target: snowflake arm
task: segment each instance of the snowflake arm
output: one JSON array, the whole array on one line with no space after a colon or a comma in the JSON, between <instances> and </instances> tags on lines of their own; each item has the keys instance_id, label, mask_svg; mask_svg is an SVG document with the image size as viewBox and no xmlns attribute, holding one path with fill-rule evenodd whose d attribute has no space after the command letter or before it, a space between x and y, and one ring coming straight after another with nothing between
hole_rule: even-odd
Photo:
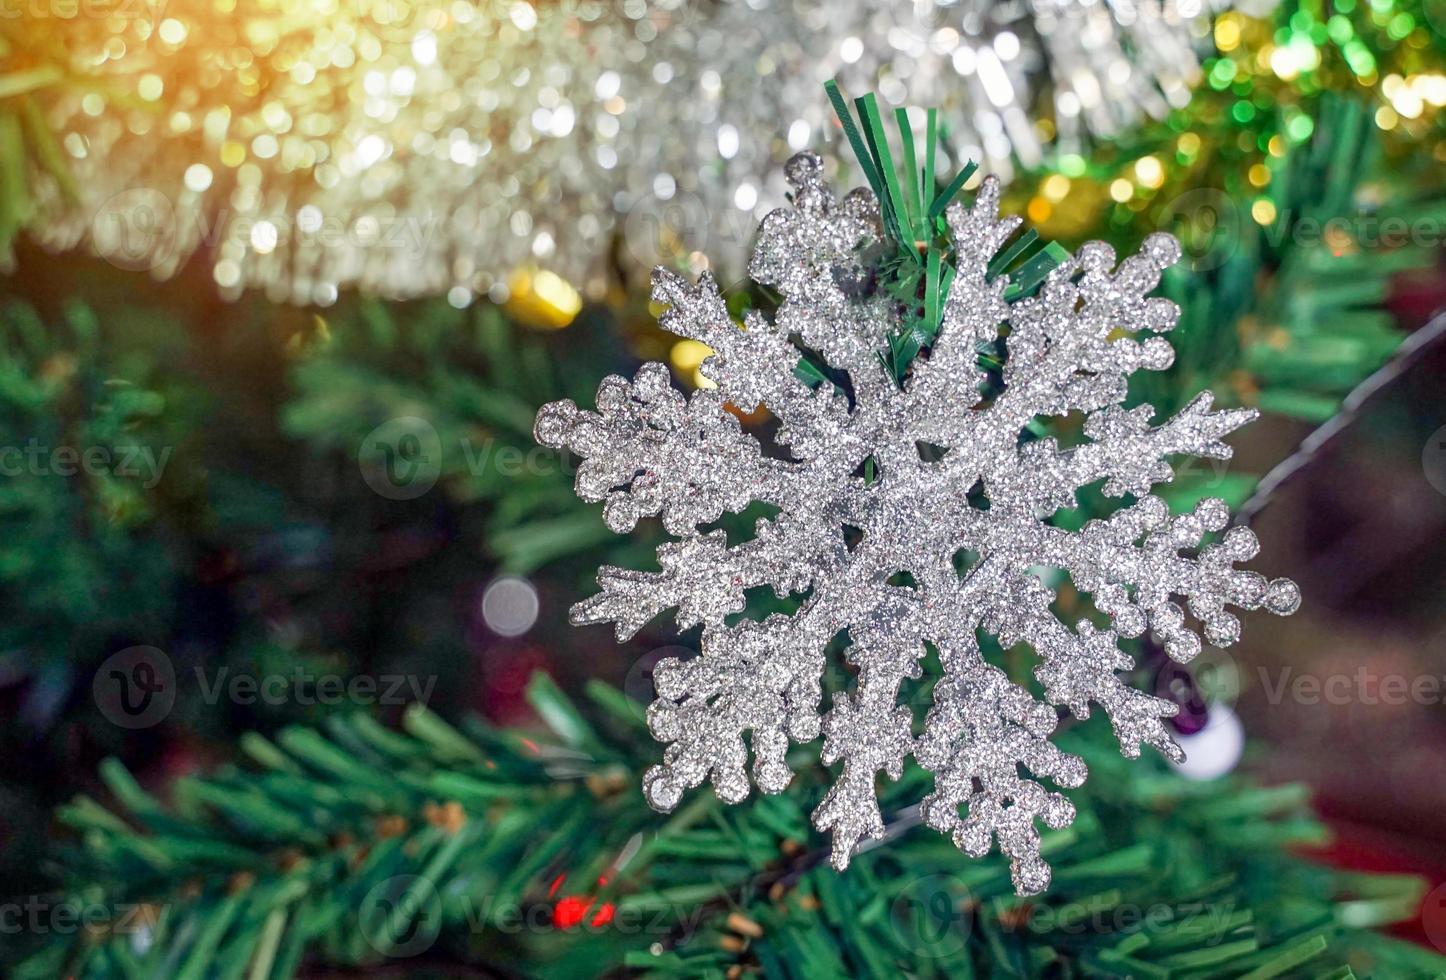
<instances>
[{"instance_id":1,"label":"snowflake arm","mask_svg":"<svg viewBox=\"0 0 1446 980\"><path fill-rule=\"evenodd\" d=\"M619 642L626 640L662 611L677 606L679 630L699 624L720 627L726 616L745 609L744 590L760 585L771 584L779 598L808 589L818 566L843 562L846 554L841 536L817 533L817 527L788 514L774 519L757 521L753 540L729 549L723 531L708 532L661 545L657 552L663 572L651 573L605 566L598 572L602 592L573 606L570 617L573 626L615 622Z\"/></svg>"},{"instance_id":2,"label":"snowflake arm","mask_svg":"<svg viewBox=\"0 0 1446 980\"><path fill-rule=\"evenodd\" d=\"M754 498L767 501L778 496L775 478L780 466L763 457L755 438L743 433L736 417L726 411L717 391L698 390L688 399L671 386L667 368L652 362L643 366L631 384L617 375L605 379L599 389L597 413L579 411L569 400L543 406L535 426L535 437L545 446L573 451L584 459L575 478L577 493L586 501L605 501L604 518L610 529L620 534L632 529L640 517L661 515L665 529L674 534L688 533L701 524L717 520L724 511L739 512ZM701 455L706 465L693 465Z\"/></svg>"},{"instance_id":3,"label":"snowflake arm","mask_svg":"<svg viewBox=\"0 0 1446 980\"><path fill-rule=\"evenodd\" d=\"M652 274L652 300L668 307L659 319L659 326L675 335L703 342L715 351L702 364L702 373L721 388L727 388L735 405L745 412L755 411L760 404L800 406L808 404L810 392L806 385L790 373L782 376L772 366L798 353L786 333L757 314L747 317L747 329L741 329L733 320L711 274L704 271L696 286L670 270L659 268Z\"/></svg>"},{"instance_id":4,"label":"snowflake arm","mask_svg":"<svg viewBox=\"0 0 1446 980\"><path fill-rule=\"evenodd\" d=\"M940 335L927 360L918 363L906 386L906 408L920 439L938 443L948 442L971 422L983 374L977 366L977 345L994 340L1009 316L1009 306L1003 298L1010 281L1003 275L990 280L987 272L994 256L1014 234L1022 221L1016 217L998 218L999 183L992 177L984 179L972 208L956 204L945 213L957 248L955 279L944 303Z\"/></svg>"},{"instance_id":5,"label":"snowflake arm","mask_svg":"<svg viewBox=\"0 0 1446 980\"><path fill-rule=\"evenodd\" d=\"M950 836L964 852L978 858L988 853L994 838L1010 861L1014 886L1020 894L1034 894L1047 887L1051 873L1039 854L1037 819L1055 830L1069 825L1076 812L1064 795L1049 791L1036 779L1047 778L1064 787L1079 786L1087 771L1082 761L1059 750L1047 740L1057 724L1054 711L1008 680L1003 671L982 661L976 649L958 651L955 664L935 686L934 703L914 753L921 765L935 773L935 790L923 799L921 809L927 825Z\"/></svg>"},{"instance_id":6,"label":"snowflake arm","mask_svg":"<svg viewBox=\"0 0 1446 980\"><path fill-rule=\"evenodd\" d=\"M1290 615L1299 605L1299 590L1288 578L1269 581L1257 573L1233 568L1234 563L1252 558L1259 548L1254 534L1247 528L1231 528L1220 541L1203 547L1197 559L1180 554L1181 549L1197 548L1206 532L1223 530L1230 516L1226 503L1216 498L1203 499L1191 513L1171 517L1162 499L1148 496L1135 505L1121 510L1107 520L1089 522L1076 536L1048 529L1039 562L1065 568L1080 591L1090 594L1096 607L1111 617L1120 635L1138 636L1148 627L1163 639L1167 654L1183 663L1200 650L1200 636L1185 624L1183 610L1170 597L1184 597L1192 614L1203 623L1207 640L1222 647L1238 640L1240 623L1225 607L1230 604L1249 610L1264 608L1279 615Z\"/></svg>"},{"instance_id":7,"label":"snowflake arm","mask_svg":"<svg viewBox=\"0 0 1446 980\"><path fill-rule=\"evenodd\" d=\"M687 790L710 778L720 798L735 803L748 795L744 733L751 732L755 781L765 793L781 792L793 776L784 759L789 740L809 741L819 734L818 704L821 694L819 679L823 668L822 647L810 633L807 609L794 617L772 616L761 623L743 622L730 629L706 629L700 656L686 661L672 657L659 662L654 673L658 697L648 710L649 728L657 739L669 743L662 765L652 767L644 776L644 792L652 806L669 811Z\"/></svg>"},{"instance_id":8,"label":"snowflake arm","mask_svg":"<svg viewBox=\"0 0 1446 980\"><path fill-rule=\"evenodd\" d=\"M859 629L847 656L859 670L857 685L849 696L836 698L824 722L823 763L844 762L840 777L813 814L816 828L833 833L832 862L843 871L861 840L882 837L884 826L875 791L877 773L882 770L892 779L901 779L905 758L913 752L912 715L908 706L897 704L903 682L921 676L919 661L925 651L914 604L897 595L891 604L881 606L876 621Z\"/></svg>"},{"instance_id":9,"label":"snowflake arm","mask_svg":"<svg viewBox=\"0 0 1446 980\"><path fill-rule=\"evenodd\" d=\"M1086 243L1076 256L1051 271L1038 295L1016 303L1011 311L1003 394L980 420L993 427L1020 429L1034 416L1063 415L1072 410L1090 411L1123 401L1127 376L1142 368L1161 371L1173 364L1173 350L1163 337L1152 336L1140 342L1126 335L1112 339L1113 333L1166 332L1174 328L1180 312L1172 301L1143 295L1157 286L1162 270L1179 259L1179 246L1172 237L1158 232L1146 239L1139 254L1126 259L1112 275L1115 251L1103 242Z\"/></svg>"},{"instance_id":10,"label":"snowflake arm","mask_svg":"<svg viewBox=\"0 0 1446 980\"><path fill-rule=\"evenodd\" d=\"M1110 497L1147 494L1155 484L1172 481L1174 472L1164 458L1180 454L1228 461L1233 450L1220 439L1258 416L1253 408L1209 412L1214 396L1204 391L1162 426L1150 427L1151 406L1145 404L1129 410L1112 406L1089 414L1083 432L1091 441L1061 453L1054 438L1045 438L1020 446L1012 465L998 465L985 477L992 494L1023 508L1053 509L1076 506L1075 491L1104 478L1103 492Z\"/></svg>"}]
</instances>

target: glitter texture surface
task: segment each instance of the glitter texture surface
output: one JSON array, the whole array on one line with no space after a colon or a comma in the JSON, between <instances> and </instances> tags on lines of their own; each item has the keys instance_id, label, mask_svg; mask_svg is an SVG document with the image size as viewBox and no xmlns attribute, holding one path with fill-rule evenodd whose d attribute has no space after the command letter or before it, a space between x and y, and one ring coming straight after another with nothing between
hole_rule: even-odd
<instances>
[{"instance_id":1,"label":"glitter texture surface","mask_svg":"<svg viewBox=\"0 0 1446 980\"><path fill-rule=\"evenodd\" d=\"M700 656L660 662L648 725L667 750L643 781L649 803L665 811L706 779L727 803L745 799L751 778L764 793L780 793L791 780L786 748L823 736L822 762L838 766L836 781L813 815L815 827L833 832L833 864L843 870L861 841L881 835L885 825L875 792L879 771L897 780L908 755L935 775L934 790L922 800L923 819L973 857L999 842L1020 895L1046 889L1051 871L1039 854L1039 824L1062 829L1075 810L1057 788L1081 785L1086 765L1050 743L1060 705L1083 719L1094 703L1104 708L1127 758L1148 744L1176 760L1184 757L1164 725L1177 706L1127 686L1118 674L1133 665L1116 641L1150 632L1182 663L1208 642L1229 645L1240 633L1229 606L1289 614L1300 602L1295 584L1233 567L1257 552L1252 531L1228 527L1228 507L1212 498L1175 517L1150 488L1171 478L1170 455L1228 458L1223 436L1254 418L1253 409L1213 411L1208 391L1156 426L1149 406L1122 408L1129 374L1169 367L1175 304L1147 296L1180 252L1173 238L1158 233L1119 265L1110 246L1091 242L1051 273L1036 296L1006 302L1006 279L985 271L1020 223L998 215L998 184L986 179L971 208L955 203L947 213L957 264L937 341L898 388L877 354L902 324L892 297L858 289L862 258L882 236L877 201L864 190L836 200L817 157L801 153L786 167L795 202L765 218L750 266L751 278L784 297L773 319L751 312L740 330L706 272L696 284L660 268L653 277L663 328L714 349L701 371L718 386L683 396L660 363L602 381L594 413L566 401L544 406L535 425L539 442L578 453L577 494L605 504L604 520L618 534L655 515L675 540L660 546L658 573L603 567L600 592L572 608L574 624L613 622L620 641L672 606L680 629L703 624ZM1034 650L1041 701L981 655L979 631ZM1061 622L1043 578L1048 569L1061 570L1109 625ZM1097 483L1122 505L1074 533L1049 522L1058 510L1077 506L1076 490ZM937 650L943 673L919 736L907 701L909 682L919 680L927 643ZM735 622L750 588L804 594L797 613ZM826 647L844 632L854 683L822 710ZM1079 446L1020 438L1030 424L1078 412L1086 418ZM772 506L751 540L733 543L709 524L756 501ZM768 455L727 406L749 413L763 405L779 418L781 452ZM796 337L850 382L812 389L793 374L800 351ZM984 398L977 346L1005 338L1001 392Z\"/></svg>"}]
</instances>

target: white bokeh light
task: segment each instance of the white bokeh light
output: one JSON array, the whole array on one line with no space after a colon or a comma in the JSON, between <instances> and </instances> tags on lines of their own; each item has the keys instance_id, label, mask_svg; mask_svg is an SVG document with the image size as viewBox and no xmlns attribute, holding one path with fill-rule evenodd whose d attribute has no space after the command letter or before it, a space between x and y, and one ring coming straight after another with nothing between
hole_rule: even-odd
<instances>
[{"instance_id":1,"label":"white bokeh light","mask_svg":"<svg viewBox=\"0 0 1446 980\"><path fill-rule=\"evenodd\" d=\"M505 637L519 636L530 630L537 620L539 611L539 598L535 587L527 579L514 576L505 576L494 580L485 590L482 600L482 614L484 622L491 631Z\"/></svg>"}]
</instances>

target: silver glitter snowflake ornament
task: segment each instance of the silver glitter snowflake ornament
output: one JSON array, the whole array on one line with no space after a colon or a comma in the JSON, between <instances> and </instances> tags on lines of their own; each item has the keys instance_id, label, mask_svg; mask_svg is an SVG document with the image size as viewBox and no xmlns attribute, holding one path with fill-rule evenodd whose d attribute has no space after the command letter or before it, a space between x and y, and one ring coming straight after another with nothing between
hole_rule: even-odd
<instances>
[{"instance_id":1,"label":"silver glitter snowflake ornament","mask_svg":"<svg viewBox=\"0 0 1446 980\"><path fill-rule=\"evenodd\" d=\"M601 382L596 413L562 400L543 407L535 424L538 441L582 456L575 487L582 499L605 502L605 523L618 534L655 515L676 539L659 547L659 573L603 567L600 593L572 608L573 624L613 622L621 642L664 609L676 606L679 629L703 624L700 656L658 663L648 725L668 749L644 777L647 800L664 812L707 778L726 803L747 797L750 748L753 780L765 794L783 791L791 777L786 748L823 736L822 761L843 767L812 820L833 835L833 864L842 871L861 842L884 832L875 783L880 769L897 780L908 755L935 775L935 789L921 801L924 819L972 856L984 856L997 838L1020 894L1040 893L1050 881L1035 822L1062 829L1075 817L1072 803L1040 782L1078 787L1087 767L1049 742L1060 704L1081 718L1101 704L1127 758L1149 744L1177 761L1184 756L1163 723L1178 706L1128 687L1117 674L1133 665L1116 640L1152 632L1175 660L1188 661L1201 647L1179 598L1215 645L1235 642L1240 625L1227 606L1289 614L1300 602L1296 585L1233 567L1258 550L1253 532L1238 526L1201 548L1203 536L1227 528L1228 506L1213 498L1176 517L1150 487L1172 478L1168 455L1229 458L1222 437L1256 417L1252 409L1213 411L1208 391L1158 426L1148 405L1123 409L1129 374L1169 367L1174 353L1163 337L1179 316L1173 302L1146 296L1180 252L1173 238L1158 233L1118 266L1110 246L1091 242L1050 274L1036 296L1006 301L1007 278L986 272L1020 221L998 216L998 185L986 179L972 207L953 204L946 213L957 266L932 349L914 362L901 388L878 355L903 325L894 296L857 287L870 246L883 240L879 204L865 189L836 200L816 156L802 153L787 165L795 202L765 218L750 266L751 277L784 297L773 320L753 311L740 330L706 272L695 285L660 267L652 279L664 329L713 348L701 371L718 386L685 396L672 387L666 366L646 363L631 382L615 375ZM1043 702L982 657L978 630L1036 651ZM1060 622L1041 573L1061 569L1111 625ZM1050 524L1057 509L1077 507L1076 490L1101 481L1106 496L1137 498L1075 532ZM825 648L845 630L856 683L821 716ZM943 665L922 734L916 737L902 685L919 678L928 643ZM748 588L806 594L796 614L738 620ZM1084 412L1083 443L1062 449L1054 439L1021 440L1032 420ZM749 412L763 404L781 421L776 441L788 451L767 455L726 406ZM793 374L801 353L794 336L849 378L850 392L827 382L814 389ZM741 543L708 525L754 501L778 510ZM985 398L976 349L1003 338L1003 389Z\"/></svg>"}]
</instances>

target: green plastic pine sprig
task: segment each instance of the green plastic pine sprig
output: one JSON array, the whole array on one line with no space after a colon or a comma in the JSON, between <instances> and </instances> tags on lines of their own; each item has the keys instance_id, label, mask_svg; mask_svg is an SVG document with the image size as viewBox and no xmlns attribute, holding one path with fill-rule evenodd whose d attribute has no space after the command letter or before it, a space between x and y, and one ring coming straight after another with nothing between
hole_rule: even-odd
<instances>
[{"instance_id":1,"label":"green plastic pine sprig","mask_svg":"<svg viewBox=\"0 0 1446 980\"><path fill-rule=\"evenodd\" d=\"M889 339L888 351L879 355L886 369L900 387L914 359L937 339L944 302L956 273L954 245L949 236L945 212L979 168L970 160L940 189L936 182L937 151L942 139L936 109L927 109L922 169L907 109L897 108L894 113L904 172L900 176L875 95L870 93L853 100L858 122L834 80L824 85L849 143L879 204L885 240L877 272L881 287L902 304L904 327ZM1069 255L1065 249L1054 243L1040 245L1037 232L1026 231L996 257L989 270L991 279L1005 274L1011 280L1005 296L1010 301L1034 292L1048 273ZM810 364L799 376L813 385L823 381L822 372ZM981 347L981 366L997 365L997 360Z\"/></svg>"}]
</instances>

